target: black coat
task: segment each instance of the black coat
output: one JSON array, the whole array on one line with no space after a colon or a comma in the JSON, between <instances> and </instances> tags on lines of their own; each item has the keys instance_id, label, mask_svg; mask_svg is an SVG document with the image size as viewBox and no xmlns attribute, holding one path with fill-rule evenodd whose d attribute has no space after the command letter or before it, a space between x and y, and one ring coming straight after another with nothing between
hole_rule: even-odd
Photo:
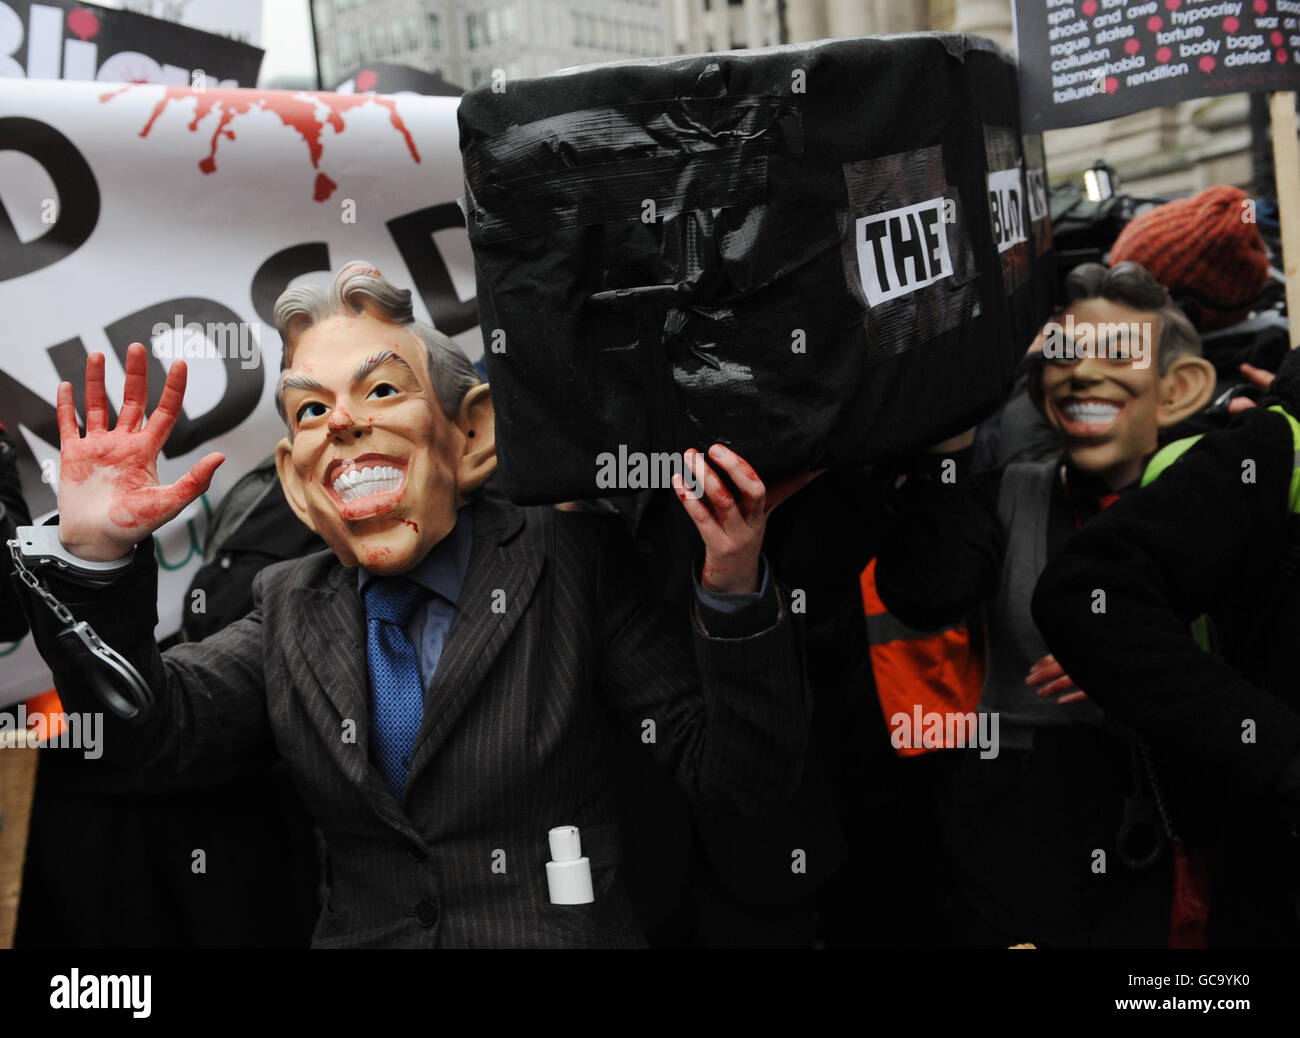
<instances>
[{"instance_id":1,"label":"black coat","mask_svg":"<svg viewBox=\"0 0 1300 1038\"><path fill-rule=\"evenodd\" d=\"M1254 408L1226 429L1208 434L1150 486L1124 498L1079 531L1045 569L1034 597L1033 617L1055 655L1081 688L1149 741L1168 790L1175 829L1211 859L1212 942L1218 913L1220 944L1290 943L1300 939L1293 893L1300 885L1300 861L1292 828L1300 813L1300 684L1297 680L1297 634L1300 630L1300 582L1284 578L1279 564L1297 534L1288 503L1295 451L1289 425L1281 415ZM1195 643L1188 624L1201 613L1210 615L1219 651L1209 656Z\"/></svg>"}]
</instances>

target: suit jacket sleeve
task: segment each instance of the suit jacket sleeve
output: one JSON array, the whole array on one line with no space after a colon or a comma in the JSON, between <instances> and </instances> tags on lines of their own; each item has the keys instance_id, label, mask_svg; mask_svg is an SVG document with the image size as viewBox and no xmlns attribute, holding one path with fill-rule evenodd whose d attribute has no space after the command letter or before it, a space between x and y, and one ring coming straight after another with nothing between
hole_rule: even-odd
<instances>
[{"instance_id":1,"label":"suit jacket sleeve","mask_svg":"<svg viewBox=\"0 0 1300 1038\"><path fill-rule=\"evenodd\" d=\"M812 701L805 676L802 638L775 578L770 577L765 597L737 614L721 614L692 602L689 643L682 624L672 616L650 585L628 537L616 523L603 524L597 595L604 634L599 680L607 700L618 717L673 771L681 788L697 803L707 808L757 813L778 808L792 796L801 779Z\"/></svg>"},{"instance_id":2,"label":"suit jacket sleeve","mask_svg":"<svg viewBox=\"0 0 1300 1038\"><path fill-rule=\"evenodd\" d=\"M25 636L28 629L16 584L12 579L13 567L6 545L9 539L15 536L17 527L30 524L30 514L22 496L15 443L0 426L0 642L15 641Z\"/></svg>"},{"instance_id":3,"label":"suit jacket sleeve","mask_svg":"<svg viewBox=\"0 0 1300 1038\"><path fill-rule=\"evenodd\" d=\"M1257 794L1279 793L1300 747L1300 715L1218 657L1202 651L1189 632L1190 621L1240 597L1233 592L1252 578L1269 585L1260 568L1274 565L1285 539L1292 452L1290 432L1283 417L1259 410L1234 428L1207 435L1147 488L1123 498L1078 531L1045 569L1034 595L1033 618L1056 657L1080 688L1116 717L1149 738L1166 758L1190 769L1211 770L1234 788ZM1256 742L1243 741L1243 722L1255 722Z\"/></svg>"},{"instance_id":4,"label":"suit jacket sleeve","mask_svg":"<svg viewBox=\"0 0 1300 1038\"><path fill-rule=\"evenodd\" d=\"M65 710L104 712L104 760L143 771L140 785L145 788L218 785L235 776L264 768L273 758L274 751L265 704L262 666L261 575L254 584L254 611L201 643L184 643L161 655L155 642L157 577L152 538L138 545L132 565L108 587L94 588L49 574L45 582L77 619L89 622L101 638L131 662L150 684L155 706L141 725L123 721L102 705L79 672L60 654L53 636L59 624L45 607L28 598L27 606L38 648L52 671Z\"/></svg>"}]
</instances>

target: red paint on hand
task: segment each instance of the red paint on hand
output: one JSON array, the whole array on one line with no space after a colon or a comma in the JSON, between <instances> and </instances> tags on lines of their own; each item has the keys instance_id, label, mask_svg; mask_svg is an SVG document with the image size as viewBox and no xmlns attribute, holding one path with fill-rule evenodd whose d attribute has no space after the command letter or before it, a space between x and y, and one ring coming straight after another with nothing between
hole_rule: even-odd
<instances>
[{"instance_id":1,"label":"red paint on hand","mask_svg":"<svg viewBox=\"0 0 1300 1038\"><path fill-rule=\"evenodd\" d=\"M187 372L183 361L173 363L158 405L146 427L139 428L147 397L147 355L142 344L132 344L127 351L126 387L120 416L114 430L107 429L107 400L104 384L104 355L95 352L88 357L86 371L86 434L82 436L77 427L71 383L61 383L58 390L57 415L61 444L59 489L60 537L71 552L92 561L117 558L176 515L206 490L216 469L225 458L216 452L203 457L186 475L169 486L159 486L156 467L157 457L181 411Z\"/></svg>"}]
</instances>

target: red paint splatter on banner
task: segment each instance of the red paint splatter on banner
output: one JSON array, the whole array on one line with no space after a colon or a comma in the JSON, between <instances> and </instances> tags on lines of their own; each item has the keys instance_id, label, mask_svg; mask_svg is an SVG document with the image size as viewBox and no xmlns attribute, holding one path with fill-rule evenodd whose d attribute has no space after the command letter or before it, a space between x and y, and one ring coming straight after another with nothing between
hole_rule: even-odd
<instances>
[{"instance_id":1,"label":"red paint splatter on banner","mask_svg":"<svg viewBox=\"0 0 1300 1038\"><path fill-rule=\"evenodd\" d=\"M1109 94L1113 94L1117 91L1119 84L1117 78L1113 77L1107 77L1105 83L1106 90Z\"/></svg>"},{"instance_id":2,"label":"red paint splatter on banner","mask_svg":"<svg viewBox=\"0 0 1300 1038\"><path fill-rule=\"evenodd\" d=\"M357 75L355 83L356 89L363 92L371 91L377 81L377 76L371 69L364 69Z\"/></svg>"},{"instance_id":3,"label":"red paint splatter on banner","mask_svg":"<svg viewBox=\"0 0 1300 1038\"><path fill-rule=\"evenodd\" d=\"M1213 71L1216 65L1215 59L1212 56L1206 55L1201 57L1198 63L1198 67L1205 73L1209 73Z\"/></svg>"},{"instance_id":4,"label":"red paint splatter on banner","mask_svg":"<svg viewBox=\"0 0 1300 1038\"><path fill-rule=\"evenodd\" d=\"M1288 59L1286 50L1279 48L1276 52L1276 60L1282 64L1286 63Z\"/></svg>"},{"instance_id":5,"label":"red paint splatter on banner","mask_svg":"<svg viewBox=\"0 0 1300 1038\"><path fill-rule=\"evenodd\" d=\"M1172 55L1171 49L1166 46L1161 46L1156 52L1156 57L1159 62L1166 63L1171 59Z\"/></svg>"},{"instance_id":6,"label":"red paint splatter on banner","mask_svg":"<svg viewBox=\"0 0 1300 1038\"><path fill-rule=\"evenodd\" d=\"M1268 4L1267 0L1255 0L1254 5L1254 9L1257 14L1264 15L1268 10Z\"/></svg>"},{"instance_id":7,"label":"red paint splatter on banner","mask_svg":"<svg viewBox=\"0 0 1300 1038\"><path fill-rule=\"evenodd\" d=\"M1125 44L1125 49L1128 54L1132 55L1137 53L1140 49L1140 42L1135 38L1130 38Z\"/></svg>"},{"instance_id":8,"label":"red paint splatter on banner","mask_svg":"<svg viewBox=\"0 0 1300 1038\"><path fill-rule=\"evenodd\" d=\"M1095 0L1084 0L1082 6L1082 10L1085 15L1089 17L1093 16L1097 10L1097 5Z\"/></svg>"},{"instance_id":9,"label":"red paint splatter on banner","mask_svg":"<svg viewBox=\"0 0 1300 1038\"><path fill-rule=\"evenodd\" d=\"M1231 35L1236 33L1239 27L1239 20L1235 17L1229 16L1223 20L1223 27L1226 32Z\"/></svg>"},{"instance_id":10,"label":"red paint splatter on banner","mask_svg":"<svg viewBox=\"0 0 1300 1038\"><path fill-rule=\"evenodd\" d=\"M1166 0L1166 6L1169 11L1177 11L1181 5L1181 0Z\"/></svg>"},{"instance_id":11,"label":"red paint splatter on banner","mask_svg":"<svg viewBox=\"0 0 1300 1038\"><path fill-rule=\"evenodd\" d=\"M1270 40L1274 46L1281 46L1283 42L1283 36L1281 32L1276 30L1271 33Z\"/></svg>"},{"instance_id":12,"label":"red paint splatter on banner","mask_svg":"<svg viewBox=\"0 0 1300 1038\"><path fill-rule=\"evenodd\" d=\"M314 201L322 202L328 199L338 184L324 173L318 173L316 178L313 196Z\"/></svg>"},{"instance_id":13,"label":"red paint splatter on banner","mask_svg":"<svg viewBox=\"0 0 1300 1038\"><path fill-rule=\"evenodd\" d=\"M311 164L319 172L313 183L313 200L323 203L339 185L319 168L323 150L322 134L327 125L339 136L345 131L344 114L354 108L374 103L388 110L390 123L403 137L414 162L420 163L421 159L412 136L398 112L393 98L370 94L361 95L313 94L230 89L197 89L169 85L138 136L146 137L171 101L182 103L191 98L195 100L195 114L186 129L195 133L207 115L216 113L219 118L211 136L209 153L197 165L206 176L217 171L217 147L222 137L234 141L235 135L230 125L236 117L257 110L271 111L278 116L282 124L297 131L307 146ZM101 95L100 102L107 102L131 87L127 85ZM323 120L318 117L321 104L328 110Z\"/></svg>"},{"instance_id":14,"label":"red paint splatter on banner","mask_svg":"<svg viewBox=\"0 0 1300 1038\"><path fill-rule=\"evenodd\" d=\"M84 42L97 34L100 26L99 21L94 13L83 8L77 8L67 17L67 27Z\"/></svg>"},{"instance_id":15,"label":"red paint splatter on banner","mask_svg":"<svg viewBox=\"0 0 1300 1038\"><path fill-rule=\"evenodd\" d=\"M1163 26L1163 20L1158 16L1153 16L1148 19L1146 26L1150 32L1157 32L1161 30Z\"/></svg>"}]
</instances>

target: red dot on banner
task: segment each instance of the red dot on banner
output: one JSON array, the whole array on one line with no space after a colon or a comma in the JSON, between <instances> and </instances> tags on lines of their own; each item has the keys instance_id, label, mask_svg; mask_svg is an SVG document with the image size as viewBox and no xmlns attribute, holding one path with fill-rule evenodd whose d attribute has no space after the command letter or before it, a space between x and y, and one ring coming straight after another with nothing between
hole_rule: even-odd
<instances>
[{"instance_id":1,"label":"red dot on banner","mask_svg":"<svg viewBox=\"0 0 1300 1038\"><path fill-rule=\"evenodd\" d=\"M1236 33L1239 27L1239 22L1237 18L1231 16L1224 19L1223 26L1224 30L1229 34L1233 34Z\"/></svg>"},{"instance_id":2,"label":"red dot on banner","mask_svg":"<svg viewBox=\"0 0 1300 1038\"><path fill-rule=\"evenodd\" d=\"M377 76L372 70L364 69L356 76L356 88L363 92L371 90L377 82Z\"/></svg>"},{"instance_id":3,"label":"red dot on banner","mask_svg":"<svg viewBox=\"0 0 1300 1038\"><path fill-rule=\"evenodd\" d=\"M1276 52L1276 58L1279 63L1285 63L1288 59L1286 50L1279 48Z\"/></svg>"},{"instance_id":4,"label":"red dot on banner","mask_svg":"<svg viewBox=\"0 0 1300 1038\"><path fill-rule=\"evenodd\" d=\"M1097 10L1097 3L1093 0L1084 0L1082 6L1082 10L1085 15L1089 17L1093 16Z\"/></svg>"},{"instance_id":5,"label":"red dot on banner","mask_svg":"<svg viewBox=\"0 0 1300 1038\"><path fill-rule=\"evenodd\" d=\"M1177 10L1181 5L1181 0L1166 0L1165 6L1166 6L1168 10L1173 11Z\"/></svg>"},{"instance_id":6,"label":"red dot on banner","mask_svg":"<svg viewBox=\"0 0 1300 1038\"><path fill-rule=\"evenodd\" d=\"M83 8L77 8L68 16L67 21L68 28L84 42L96 35L99 29L99 20L92 12Z\"/></svg>"},{"instance_id":7,"label":"red dot on banner","mask_svg":"<svg viewBox=\"0 0 1300 1038\"><path fill-rule=\"evenodd\" d=\"M1268 5L1267 0L1255 0L1254 5L1254 9L1256 13L1262 15L1266 13L1268 9Z\"/></svg>"},{"instance_id":8,"label":"red dot on banner","mask_svg":"<svg viewBox=\"0 0 1300 1038\"><path fill-rule=\"evenodd\" d=\"M1125 42L1125 49L1128 54L1132 55L1137 53L1140 49L1140 42L1135 38L1131 38Z\"/></svg>"},{"instance_id":9,"label":"red dot on banner","mask_svg":"<svg viewBox=\"0 0 1300 1038\"><path fill-rule=\"evenodd\" d=\"M1146 26L1149 31L1154 33L1160 31L1163 26L1163 20L1158 16L1153 16L1147 20Z\"/></svg>"},{"instance_id":10,"label":"red dot on banner","mask_svg":"<svg viewBox=\"0 0 1300 1038\"><path fill-rule=\"evenodd\" d=\"M1118 80L1114 77L1107 77L1105 83L1106 91L1111 94L1114 94L1117 90L1119 85Z\"/></svg>"},{"instance_id":11,"label":"red dot on banner","mask_svg":"<svg viewBox=\"0 0 1300 1038\"><path fill-rule=\"evenodd\" d=\"M1215 59L1211 56L1208 55L1201 57L1198 63L1198 67L1207 74L1213 71L1216 65Z\"/></svg>"},{"instance_id":12,"label":"red dot on banner","mask_svg":"<svg viewBox=\"0 0 1300 1038\"><path fill-rule=\"evenodd\" d=\"M1171 59L1172 55L1171 48L1162 45L1156 52L1156 57L1159 62L1166 63Z\"/></svg>"},{"instance_id":13,"label":"red dot on banner","mask_svg":"<svg viewBox=\"0 0 1300 1038\"><path fill-rule=\"evenodd\" d=\"M1284 37L1280 31L1274 31L1269 38L1274 46L1281 46Z\"/></svg>"}]
</instances>

